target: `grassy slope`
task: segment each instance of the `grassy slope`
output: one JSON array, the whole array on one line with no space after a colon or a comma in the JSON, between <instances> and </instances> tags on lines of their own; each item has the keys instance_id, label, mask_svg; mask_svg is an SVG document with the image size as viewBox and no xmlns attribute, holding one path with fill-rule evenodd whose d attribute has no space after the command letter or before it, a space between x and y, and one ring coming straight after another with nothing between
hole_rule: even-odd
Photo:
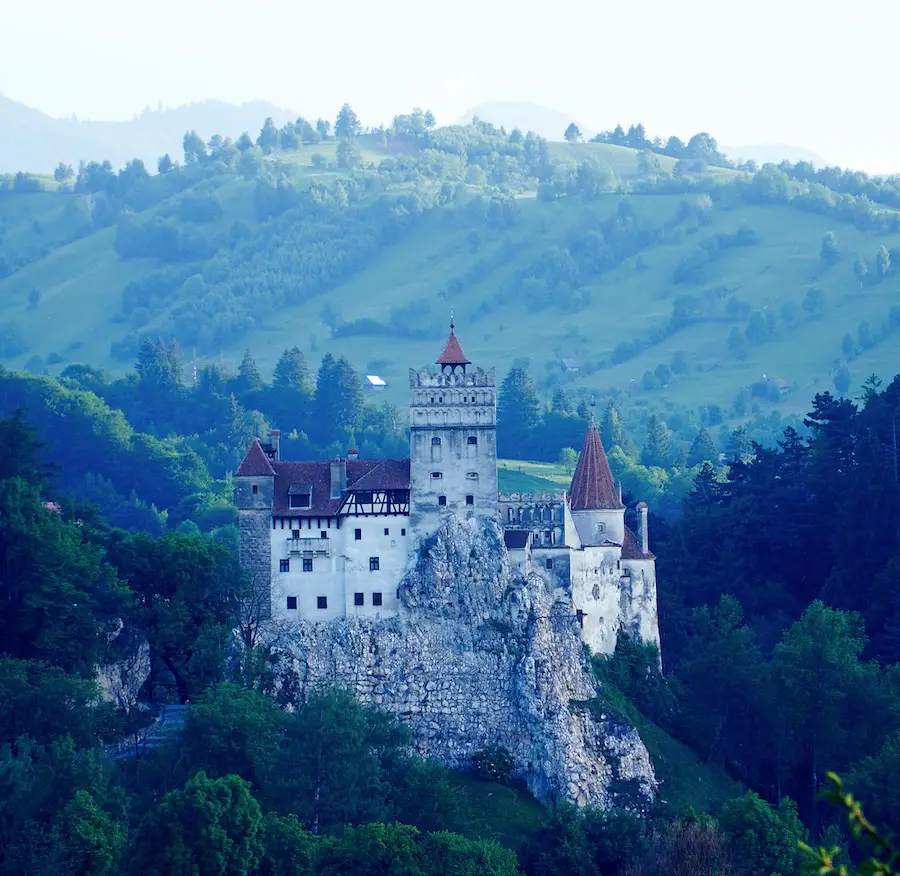
<instances>
[{"instance_id":1,"label":"grassy slope","mask_svg":"<svg viewBox=\"0 0 900 876\"><path fill-rule=\"evenodd\" d=\"M674 297L722 285L755 308L776 308L786 299L799 303L811 284L826 291L826 314L817 321L807 322L772 343L751 349L744 361L727 357L726 340L731 324L724 321L694 325L627 362L605 371L565 375L571 387L595 390L628 385L681 349L689 354L692 369L688 377L662 391L639 396L638 403L729 404L739 388L766 374L782 378L797 388L777 406L783 411L804 412L811 394L828 386L843 334L867 318L877 328L898 298L895 279L860 291L851 270L857 254L871 259L879 245L900 246L900 235L876 237L835 221L780 206L742 205L732 211L713 209L713 222L678 242L653 247L643 254L644 270L628 262L592 282L592 303L580 313L551 310L534 311L511 301L476 319L476 308L543 250L595 225L617 208L618 196L610 195L591 205L568 201L545 205L532 198L520 198L520 220L505 236L520 246L511 256L500 257L501 235L482 230L480 247L473 253L466 229L450 229L434 214L406 240L388 248L363 272L346 280L329 296L347 321L364 317L386 321L391 308L421 299L430 305L432 320L440 320L453 303L466 352L474 360L504 372L518 357L527 356L538 379L564 355L588 364L608 354L621 340L645 336L668 317ZM68 245L56 246L65 234L64 193L51 192L0 199L0 226L5 250L45 250L47 254L0 282L0 321L15 320L32 346L31 351L4 364L20 368L32 353L50 353L119 371L130 365L109 359L110 344L128 332L128 322L117 321L123 285L154 268L148 261L120 261L113 252L114 229L105 229ZM406 404L406 369L433 360L441 339L411 340L380 337L332 338L321 322L323 296L271 315L248 337L219 354L233 367L250 347L263 369L270 369L282 349L298 343L314 364L325 350L345 356L360 370L377 372L388 381L387 400ZM683 256L711 233L733 231L744 221L759 234L757 246L729 250L697 285L672 285L672 271ZM623 180L636 174L637 152L603 144L553 144L551 149L576 161L589 156L606 163ZM225 229L237 218L252 222L252 184L235 178L218 190L227 215L219 224ZM872 371L888 377L896 368L895 344L888 340L850 363L855 387ZM658 226L677 210L680 196L636 196L632 199L641 221ZM817 253L823 232L835 229L842 252L840 263L822 275ZM328 177L335 174L311 169L312 153L331 154L333 142L307 148L290 157L300 174ZM462 291L451 300L438 295L452 279L462 280ZM482 278L471 282L466 272L482 261L490 266ZM30 310L27 297L32 287L42 292L40 306ZM382 157L371 143L362 145L365 160ZM163 313L147 329L162 323Z\"/></svg>"}]
</instances>

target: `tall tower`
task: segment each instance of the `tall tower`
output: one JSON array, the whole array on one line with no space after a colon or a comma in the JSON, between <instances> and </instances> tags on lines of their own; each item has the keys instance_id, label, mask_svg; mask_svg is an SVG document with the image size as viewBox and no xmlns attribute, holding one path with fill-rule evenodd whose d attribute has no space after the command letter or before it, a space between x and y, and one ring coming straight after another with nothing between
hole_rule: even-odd
<instances>
[{"instance_id":1,"label":"tall tower","mask_svg":"<svg viewBox=\"0 0 900 876\"><path fill-rule=\"evenodd\" d=\"M414 544L429 536L439 527L442 517L452 512L460 516L481 515L497 516L498 511L497 457L496 444L496 383L494 370L473 369L456 336L452 318L449 337L436 363L440 368L439 373L410 370L410 525Z\"/></svg>"}]
</instances>

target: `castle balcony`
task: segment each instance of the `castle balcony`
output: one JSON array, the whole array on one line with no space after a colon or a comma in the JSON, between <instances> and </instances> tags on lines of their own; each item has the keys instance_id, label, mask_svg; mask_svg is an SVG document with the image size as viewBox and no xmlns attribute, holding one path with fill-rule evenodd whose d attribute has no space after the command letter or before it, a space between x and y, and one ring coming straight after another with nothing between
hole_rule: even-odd
<instances>
[{"instance_id":1,"label":"castle balcony","mask_svg":"<svg viewBox=\"0 0 900 876\"><path fill-rule=\"evenodd\" d=\"M330 557L330 542L328 539L316 538L299 538L287 538L288 554L295 555L301 555L309 557L316 556L321 556Z\"/></svg>"}]
</instances>

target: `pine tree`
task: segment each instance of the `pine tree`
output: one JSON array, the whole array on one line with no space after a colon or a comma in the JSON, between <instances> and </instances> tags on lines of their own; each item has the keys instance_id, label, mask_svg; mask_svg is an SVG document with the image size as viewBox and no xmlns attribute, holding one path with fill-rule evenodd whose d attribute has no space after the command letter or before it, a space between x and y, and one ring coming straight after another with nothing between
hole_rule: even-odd
<instances>
[{"instance_id":1,"label":"pine tree","mask_svg":"<svg viewBox=\"0 0 900 876\"><path fill-rule=\"evenodd\" d=\"M539 401L532 381L526 370L520 366L513 366L504 379L499 392L497 415L498 438L502 455L514 455L508 451L521 452L523 444L527 443L531 431L539 422Z\"/></svg>"},{"instance_id":2,"label":"pine tree","mask_svg":"<svg viewBox=\"0 0 900 876\"><path fill-rule=\"evenodd\" d=\"M336 361L331 354L326 354L323 358L317 375L315 399L315 418L314 433L323 445L348 437L346 431L356 429L361 418L363 404L362 391L358 377L345 358Z\"/></svg>"},{"instance_id":3,"label":"pine tree","mask_svg":"<svg viewBox=\"0 0 900 876\"><path fill-rule=\"evenodd\" d=\"M572 409L572 404L570 398L562 387L557 386L554 390L551 399L551 410L561 413L571 413Z\"/></svg>"},{"instance_id":4,"label":"pine tree","mask_svg":"<svg viewBox=\"0 0 900 876\"><path fill-rule=\"evenodd\" d=\"M729 461L749 461L753 456L753 443L745 426L740 426L730 434L726 455Z\"/></svg>"},{"instance_id":5,"label":"pine tree","mask_svg":"<svg viewBox=\"0 0 900 876\"><path fill-rule=\"evenodd\" d=\"M712 438L708 430L702 426L692 444L687 457L687 465L691 467L707 462L715 463L718 458L718 453Z\"/></svg>"},{"instance_id":6,"label":"pine tree","mask_svg":"<svg viewBox=\"0 0 900 876\"><path fill-rule=\"evenodd\" d=\"M348 137L357 136L361 131L361 126L355 113L347 102L341 108L337 116L334 128L335 137L342 139Z\"/></svg>"},{"instance_id":7,"label":"pine tree","mask_svg":"<svg viewBox=\"0 0 900 876\"><path fill-rule=\"evenodd\" d=\"M656 414L652 414L648 421L648 429L647 440L641 454L641 459L644 465L665 468L671 463L672 452L668 428L664 420Z\"/></svg>"},{"instance_id":8,"label":"pine tree","mask_svg":"<svg viewBox=\"0 0 900 876\"><path fill-rule=\"evenodd\" d=\"M628 448L632 446L621 421L620 413L614 402L610 400L604 413L600 426L601 439L606 449L611 450L615 447L619 447L627 452Z\"/></svg>"},{"instance_id":9,"label":"pine tree","mask_svg":"<svg viewBox=\"0 0 900 876\"><path fill-rule=\"evenodd\" d=\"M238 370L238 376L235 382L237 391L242 394L259 391L263 386L263 381L261 373L249 350L247 349Z\"/></svg>"},{"instance_id":10,"label":"pine tree","mask_svg":"<svg viewBox=\"0 0 900 876\"><path fill-rule=\"evenodd\" d=\"M306 392L311 389L309 373L303 352L295 346L289 350L283 352L276 365L273 377L273 386L282 389Z\"/></svg>"}]
</instances>

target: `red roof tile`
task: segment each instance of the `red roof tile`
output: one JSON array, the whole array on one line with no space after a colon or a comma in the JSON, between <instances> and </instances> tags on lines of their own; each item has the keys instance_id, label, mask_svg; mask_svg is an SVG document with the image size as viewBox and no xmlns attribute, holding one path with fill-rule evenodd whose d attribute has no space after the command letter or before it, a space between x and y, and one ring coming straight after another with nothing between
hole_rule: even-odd
<instances>
[{"instance_id":1,"label":"red roof tile","mask_svg":"<svg viewBox=\"0 0 900 876\"><path fill-rule=\"evenodd\" d=\"M571 510L620 509L624 508L614 483L608 460L595 424L591 423L588 429L573 477L569 493Z\"/></svg>"},{"instance_id":2,"label":"red roof tile","mask_svg":"<svg viewBox=\"0 0 900 876\"><path fill-rule=\"evenodd\" d=\"M444 365L462 365L471 364L470 360L465 355L456 336L453 323L451 322L450 334L441 354L435 364Z\"/></svg>"},{"instance_id":3,"label":"red roof tile","mask_svg":"<svg viewBox=\"0 0 900 876\"><path fill-rule=\"evenodd\" d=\"M279 461L273 463L275 474L273 515L283 517L327 517L336 515L348 492L358 489L372 490L385 489L408 490L410 485L409 470L409 460L347 460L348 488L339 498L331 498L331 479L330 462L301 462ZM289 493L291 486L300 484L312 487L311 499L309 508L290 508Z\"/></svg>"},{"instance_id":4,"label":"red roof tile","mask_svg":"<svg viewBox=\"0 0 900 876\"><path fill-rule=\"evenodd\" d=\"M259 439L254 439L236 472L236 476L273 476L275 473L267 456L262 448Z\"/></svg>"},{"instance_id":5,"label":"red roof tile","mask_svg":"<svg viewBox=\"0 0 900 876\"><path fill-rule=\"evenodd\" d=\"M627 526L625 529L625 535L622 547L621 559L654 559L655 555L651 552L643 552L636 536Z\"/></svg>"}]
</instances>

